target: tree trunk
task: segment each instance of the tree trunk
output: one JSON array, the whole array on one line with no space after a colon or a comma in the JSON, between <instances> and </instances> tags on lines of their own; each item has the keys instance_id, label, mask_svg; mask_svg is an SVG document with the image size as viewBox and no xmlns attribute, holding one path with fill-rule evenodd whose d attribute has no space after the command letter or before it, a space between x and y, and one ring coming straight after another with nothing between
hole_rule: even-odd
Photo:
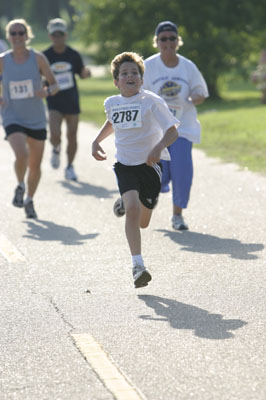
<instances>
[{"instance_id":1,"label":"tree trunk","mask_svg":"<svg viewBox=\"0 0 266 400\"><path fill-rule=\"evenodd\" d=\"M207 81L208 91L209 89L209 94L210 98L218 100L222 99L221 98L221 97L218 90L217 85L216 83L210 82Z\"/></svg>"}]
</instances>

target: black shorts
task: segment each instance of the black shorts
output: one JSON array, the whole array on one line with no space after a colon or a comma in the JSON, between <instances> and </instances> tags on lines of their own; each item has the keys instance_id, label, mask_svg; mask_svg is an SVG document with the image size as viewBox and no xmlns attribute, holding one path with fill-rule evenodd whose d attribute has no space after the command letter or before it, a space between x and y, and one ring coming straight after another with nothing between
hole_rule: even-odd
<instances>
[{"instance_id":1,"label":"black shorts","mask_svg":"<svg viewBox=\"0 0 266 400\"><path fill-rule=\"evenodd\" d=\"M42 141L46 140L47 136L47 132L45 128L43 129L39 129L35 130L28 128L22 126L17 124L10 124L4 128L6 133L6 138L13 133L19 132L23 133L28 136L37 140L41 140Z\"/></svg>"},{"instance_id":2,"label":"black shorts","mask_svg":"<svg viewBox=\"0 0 266 400\"><path fill-rule=\"evenodd\" d=\"M56 111L61 114L63 115L61 116L72 115L76 115L80 114L80 109L74 108L76 107L71 108L71 111L69 108L67 113L66 110L65 108L59 106L57 107L53 106L55 107L52 107L48 108L48 111Z\"/></svg>"},{"instance_id":3,"label":"black shorts","mask_svg":"<svg viewBox=\"0 0 266 400\"><path fill-rule=\"evenodd\" d=\"M114 165L114 170L117 177L118 185L121 196L126 192L132 190L136 190L139 194L139 198L142 204L149 209L153 209L157 204L160 191L161 187L162 168L160 163L156 164L152 167L151 167L146 164L142 164L134 166L127 166L117 162Z\"/></svg>"}]
</instances>

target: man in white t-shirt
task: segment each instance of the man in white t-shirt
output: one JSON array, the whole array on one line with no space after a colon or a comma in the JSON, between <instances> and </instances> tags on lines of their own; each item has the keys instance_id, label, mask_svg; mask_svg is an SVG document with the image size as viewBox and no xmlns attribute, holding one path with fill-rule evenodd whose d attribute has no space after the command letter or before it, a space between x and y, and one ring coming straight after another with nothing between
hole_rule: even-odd
<instances>
[{"instance_id":1,"label":"man in white t-shirt","mask_svg":"<svg viewBox=\"0 0 266 400\"><path fill-rule=\"evenodd\" d=\"M134 283L136 288L146 286L151 279L151 275L145 267L141 253L141 241L140 228L148 227L153 209L157 203L161 185L161 170L160 159L170 160L169 154L166 148L175 141L178 135L176 127L180 123L169 110L164 100L154 94L141 89L144 70L144 64L142 58L136 53L125 52L116 56L112 62L111 67L115 85L119 88L121 94L107 98L104 103L107 119L92 145L92 155L98 160L106 160L106 155L99 143L115 131L116 161L114 167L119 189L122 199L118 199L114 206L114 211L117 216L126 215L125 230L132 258Z\"/></svg>"},{"instance_id":2,"label":"man in white t-shirt","mask_svg":"<svg viewBox=\"0 0 266 400\"><path fill-rule=\"evenodd\" d=\"M170 191L169 184L172 180L173 202L173 206L172 227L177 230L189 229L182 216L182 210L187 207L189 199L193 176L192 145L200 142L201 127L197 117L197 111L195 106L202 103L208 95L208 91L206 83L201 73L193 62L177 53L176 50L183 44L182 40L178 34L177 26L171 21L162 21L156 28L154 39L154 47L158 47L160 53L154 55L145 60L144 89L150 90L164 99L172 112L180 121L180 125L178 129L179 137L169 148L171 157L171 161L162 161L163 170L162 183L162 192L166 192Z\"/></svg>"}]
</instances>

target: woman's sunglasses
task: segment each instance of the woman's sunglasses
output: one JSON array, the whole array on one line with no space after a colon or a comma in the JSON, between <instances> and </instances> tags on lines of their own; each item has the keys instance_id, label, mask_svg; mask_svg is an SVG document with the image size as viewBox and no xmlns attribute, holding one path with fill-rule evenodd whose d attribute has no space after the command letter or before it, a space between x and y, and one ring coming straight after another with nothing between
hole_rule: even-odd
<instances>
[{"instance_id":1,"label":"woman's sunglasses","mask_svg":"<svg viewBox=\"0 0 266 400\"><path fill-rule=\"evenodd\" d=\"M166 42L168 40L172 41L172 42L178 39L177 38L176 36L171 36L169 37L161 37L159 40L163 42Z\"/></svg>"},{"instance_id":2,"label":"woman's sunglasses","mask_svg":"<svg viewBox=\"0 0 266 400\"><path fill-rule=\"evenodd\" d=\"M15 32L17 31L12 31L11 33L10 31L10 36L18 36L16 35L22 36L26 34L26 32L24 31L19 31Z\"/></svg>"}]
</instances>

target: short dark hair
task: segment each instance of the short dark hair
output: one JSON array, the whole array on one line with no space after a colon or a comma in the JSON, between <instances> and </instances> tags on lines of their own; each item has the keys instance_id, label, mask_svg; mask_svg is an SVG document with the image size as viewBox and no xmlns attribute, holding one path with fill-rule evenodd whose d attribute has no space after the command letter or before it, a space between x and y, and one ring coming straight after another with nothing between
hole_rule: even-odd
<instances>
[{"instance_id":1,"label":"short dark hair","mask_svg":"<svg viewBox=\"0 0 266 400\"><path fill-rule=\"evenodd\" d=\"M134 52L124 52L120 54L119 54L112 60L111 65L111 71L113 78L117 80L118 78L119 72L121 65L125 62L135 62L138 67L141 77L143 77L145 67L144 65L143 58L138 54Z\"/></svg>"}]
</instances>

